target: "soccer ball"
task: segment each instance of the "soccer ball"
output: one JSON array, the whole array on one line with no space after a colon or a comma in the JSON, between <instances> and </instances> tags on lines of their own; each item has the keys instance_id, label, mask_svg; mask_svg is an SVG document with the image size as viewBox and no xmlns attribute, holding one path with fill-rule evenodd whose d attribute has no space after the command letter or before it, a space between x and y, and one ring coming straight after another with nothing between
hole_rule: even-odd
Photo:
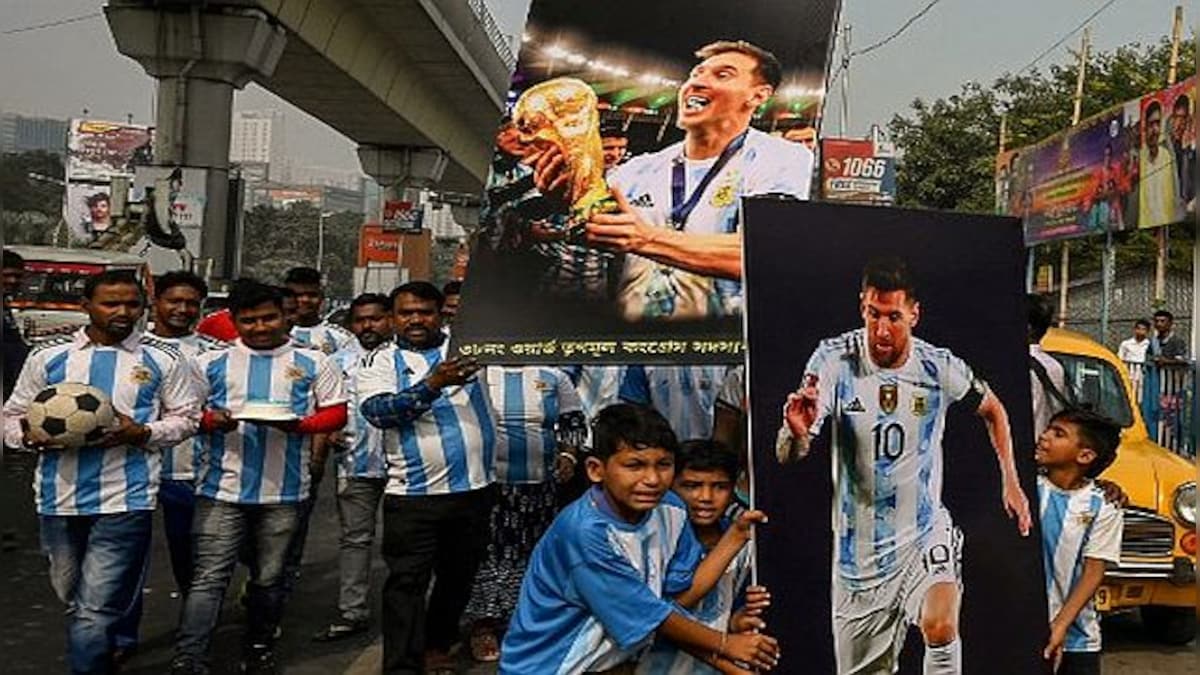
<instances>
[{"instance_id":1,"label":"soccer ball","mask_svg":"<svg viewBox=\"0 0 1200 675\"><path fill-rule=\"evenodd\" d=\"M79 383L62 383L48 387L35 396L26 413L26 419L31 429L38 429L50 437L50 444L68 449L78 449L97 442L115 423L115 413L108 396L102 391L92 386Z\"/></svg>"}]
</instances>

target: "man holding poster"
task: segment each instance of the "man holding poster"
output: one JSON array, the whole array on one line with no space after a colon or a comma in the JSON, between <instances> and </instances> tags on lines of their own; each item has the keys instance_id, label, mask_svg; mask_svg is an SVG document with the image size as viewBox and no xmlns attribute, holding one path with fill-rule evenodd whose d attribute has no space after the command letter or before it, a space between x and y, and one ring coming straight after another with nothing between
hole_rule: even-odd
<instances>
[{"instance_id":1,"label":"man holding poster","mask_svg":"<svg viewBox=\"0 0 1200 675\"><path fill-rule=\"evenodd\" d=\"M617 296L620 314L626 321L702 319L741 313L741 236L739 232L739 201L742 196L778 194L800 199L808 199L814 157L809 149L749 127L755 111L772 97L782 78L780 63L772 53L746 41L716 41L694 52L700 60L678 91L678 125L685 133L684 140L654 152L635 157L608 174L617 207L616 213L596 212L587 221L585 239L590 246L626 255ZM561 193L566 183L563 175L566 164L557 151L549 151L538 160L534 180L544 194Z\"/></svg>"},{"instance_id":2,"label":"man holding poster","mask_svg":"<svg viewBox=\"0 0 1200 675\"><path fill-rule=\"evenodd\" d=\"M925 642L924 671L927 675L949 675L962 673L958 625L961 596L961 535L942 502L942 439L949 405L962 400L984 420L1000 466L1003 505L1024 537L1032 527L1029 506L1015 467L1008 415L1002 402L958 356L912 336L922 309L907 266L896 258L869 263L862 275L860 308L865 327L822 341L808 361L800 390L788 396L775 448L780 463L805 456L827 418L833 418L834 528L833 629L838 674L894 672L910 625L919 625Z\"/></svg>"}]
</instances>

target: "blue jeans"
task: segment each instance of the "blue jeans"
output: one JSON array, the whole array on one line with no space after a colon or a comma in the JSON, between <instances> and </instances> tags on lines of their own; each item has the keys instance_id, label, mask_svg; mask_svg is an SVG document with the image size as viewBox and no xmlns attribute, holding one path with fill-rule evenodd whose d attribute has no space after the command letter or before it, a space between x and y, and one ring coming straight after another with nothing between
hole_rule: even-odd
<instances>
[{"instance_id":1,"label":"blue jeans","mask_svg":"<svg viewBox=\"0 0 1200 675\"><path fill-rule=\"evenodd\" d=\"M127 614L140 596L151 535L152 511L134 511L125 513L90 516L40 516L42 548L49 558L51 584L59 598L67 605L68 663L72 673L112 673L112 653L116 646L117 623Z\"/></svg>"},{"instance_id":2,"label":"blue jeans","mask_svg":"<svg viewBox=\"0 0 1200 675\"><path fill-rule=\"evenodd\" d=\"M194 486L192 481L163 479L160 484L159 502L163 510L163 520L173 574L179 592L185 595L189 587L192 573L192 522L194 511ZM129 612L119 620L114 629L115 648L130 651L137 646L140 621L143 609L142 595L139 591ZM145 555L145 568L144 577L149 574L150 554Z\"/></svg>"},{"instance_id":3,"label":"blue jeans","mask_svg":"<svg viewBox=\"0 0 1200 675\"><path fill-rule=\"evenodd\" d=\"M251 579L249 584L246 646L270 645L281 616L284 596L283 575L286 554L299 524L300 504L272 504L268 505L227 503L197 496L193 528L195 551L193 579L184 603L176 645L177 655L203 659L208 649L211 634L219 619L222 602L244 543L250 543L253 554Z\"/></svg>"}]
</instances>

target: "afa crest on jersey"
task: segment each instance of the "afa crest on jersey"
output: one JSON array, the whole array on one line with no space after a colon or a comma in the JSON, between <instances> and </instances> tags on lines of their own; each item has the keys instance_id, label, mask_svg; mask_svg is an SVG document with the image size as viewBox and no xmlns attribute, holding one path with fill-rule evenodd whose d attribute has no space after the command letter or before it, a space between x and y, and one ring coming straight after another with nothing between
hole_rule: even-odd
<instances>
[{"instance_id":1,"label":"afa crest on jersey","mask_svg":"<svg viewBox=\"0 0 1200 675\"><path fill-rule=\"evenodd\" d=\"M889 414L894 413L898 405L898 385L894 384L882 384L879 389L879 403L880 407L884 413Z\"/></svg>"},{"instance_id":2,"label":"afa crest on jersey","mask_svg":"<svg viewBox=\"0 0 1200 675\"><path fill-rule=\"evenodd\" d=\"M925 416L928 412L928 400L926 394L914 394L912 404L912 414L916 416Z\"/></svg>"},{"instance_id":3,"label":"afa crest on jersey","mask_svg":"<svg viewBox=\"0 0 1200 675\"><path fill-rule=\"evenodd\" d=\"M150 383L153 379L153 374L149 368L141 365L137 365L131 369L130 375L130 379L133 384L144 385Z\"/></svg>"}]
</instances>

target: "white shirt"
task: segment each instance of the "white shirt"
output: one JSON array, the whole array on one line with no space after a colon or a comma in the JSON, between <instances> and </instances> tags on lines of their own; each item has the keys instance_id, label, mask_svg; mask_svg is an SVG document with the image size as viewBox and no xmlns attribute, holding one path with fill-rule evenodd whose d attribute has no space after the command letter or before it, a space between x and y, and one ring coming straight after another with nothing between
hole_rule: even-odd
<instances>
[{"instance_id":1,"label":"white shirt","mask_svg":"<svg viewBox=\"0 0 1200 675\"><path fill-rule=\"evenodd\" d=\"M315 349L329 355L334 353L355 341L353 335L339 326L328 322L322 322L312 326L307 326L294 325L290 333L291 338L300 346Z\"/></svg>"},{"instance_id":2,"label":"white shirt","mask_svg":"<svg viewBox=\"0 0 1200 675\"><path fill-rule=\"evenodd\" d=\"M1050 420L1059 410L1061 406L1045 389L1042 383L1035 373L1031 370L1030 374L1031 386L1031 395L1033 414L1032 418L1035 443L1049 424ZM1065 373L1061 364L1037 344L1030 344L1029 349L1030 356L1043 365L1050 380L1061 394L1065 394L1066 390L1065 381Z\"/></svg>"},{"instance_id":3,"label":"white shirt","mask_svg":"<svg viewBox=\"0 0 1200 675\"><path fill-rule=\"evenodd\" d=\"M1145 363L1147 352L1151 342L1149 338L1139 341L1135 338L1131 337L1121 342L1118 351L1118 358L1125 362L1142 364Z\"/></svg>"}]
</instances>

